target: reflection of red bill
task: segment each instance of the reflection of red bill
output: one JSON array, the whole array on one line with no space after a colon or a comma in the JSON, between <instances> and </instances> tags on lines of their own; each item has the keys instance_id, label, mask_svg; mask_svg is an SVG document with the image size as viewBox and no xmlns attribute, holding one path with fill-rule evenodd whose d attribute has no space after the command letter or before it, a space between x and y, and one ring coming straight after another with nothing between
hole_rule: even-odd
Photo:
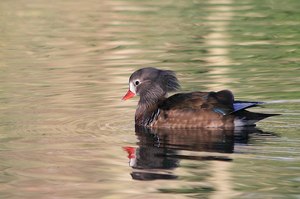
<instances>
[{"instance_id":1,"label":"reflection of red bill","mask_svg":"<svg viewBox=\"0 0 300 199\"><path fill-rule=\"evenodd\" d=\"M132 91L128 90L124 97L123 96L122 100L126 100L131 98L135 96L135 95Z\"/></svg>"},{"instance_id":2,"label":"reflection of red bill","mask_svg":"<svg viewBox=\"0 0 300 199\"><path fill-rule=\"evenodd\" d=\"M123 147L123 150L127 152L128 154L128 158L131 159L136 157L135 154L136 149L133 147Z\"/></svg>"}]
</instances>

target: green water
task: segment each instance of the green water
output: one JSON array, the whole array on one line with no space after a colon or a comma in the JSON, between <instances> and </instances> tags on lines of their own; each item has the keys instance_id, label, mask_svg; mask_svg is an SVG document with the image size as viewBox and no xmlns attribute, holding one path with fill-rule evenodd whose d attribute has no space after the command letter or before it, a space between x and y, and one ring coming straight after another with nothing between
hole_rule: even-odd
<instances>
[{"instance_id":1,"label":"green water","mask_svg":"<svg viewBox=\"0 0 300 199\"><path fill-rule=\"evenodd\" d=\"M300 198L300 155L300 66L300 36L299 32L300 18L300 2L296 0L238 0L181 1L93 0L87 1L5 0L0 3L0 198L37 198L227 198ZM134 70L146 66L175 70L181 83L183 91L231 89L235 94L236 99L264 101L268 103L255 111L283 114L258 123L258 127L233 137L231 132L188 131L176 132L156 132L158 137L145 136L145 132L134 128L134 113L138 98L124 102L120 100L127 90L128 77ZM129 161L124 146L136 150L137 159Z\"/></svg>"}]
</instances>

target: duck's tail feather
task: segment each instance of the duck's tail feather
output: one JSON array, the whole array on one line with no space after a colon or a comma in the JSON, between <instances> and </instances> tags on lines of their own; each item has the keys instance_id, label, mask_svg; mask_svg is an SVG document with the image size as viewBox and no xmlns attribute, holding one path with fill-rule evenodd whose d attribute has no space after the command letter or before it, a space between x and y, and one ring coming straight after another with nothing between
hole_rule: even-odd
<instances>
[{"instance_id":1,"label":"duck's tail feather","mask_svg":"<svg viewBox=\"0 0 300 199\"><path fill-rule=\"evenodd\" d=\"M266 118L279 115L281 114L273 114L257 113L244 110L240 110L240 111L234 113L235 117L234 124L234 126L238 127L239 126L255 126L255 123Z\"/></svg>"}]
</instances>

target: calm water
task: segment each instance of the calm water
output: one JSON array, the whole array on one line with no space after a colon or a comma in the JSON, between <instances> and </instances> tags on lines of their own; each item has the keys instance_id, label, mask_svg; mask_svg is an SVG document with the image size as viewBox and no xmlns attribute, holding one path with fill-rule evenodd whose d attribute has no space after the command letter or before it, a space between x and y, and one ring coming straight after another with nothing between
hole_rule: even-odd
<instances>
[{"instance_id":1,"label":"calm water","mask_svg":"<svg viewBox=\"0 0 300 199\"><path fill-rule=\"evenodd\" d=\"M0 198L16 199L21 198L39 199L68 198L253 198L300 198L300 46L300 2L296 0L246 0L242 1L232 0L184 1L92 0L88 1L70 0L61 1L31 0L1 0L0 5L0 50ZM233 132L207 131L163 131L147 133L145 129L135 129L133 119L137 99L124 102L120 100L127 90L128 77L135 70L144 66L154 66L176 71L185 91L231 89L239 100L259 100L268 102L263 109L255 108L261 112L282 114L259 123L257 128Z\"/></svg>"}]
</instances>

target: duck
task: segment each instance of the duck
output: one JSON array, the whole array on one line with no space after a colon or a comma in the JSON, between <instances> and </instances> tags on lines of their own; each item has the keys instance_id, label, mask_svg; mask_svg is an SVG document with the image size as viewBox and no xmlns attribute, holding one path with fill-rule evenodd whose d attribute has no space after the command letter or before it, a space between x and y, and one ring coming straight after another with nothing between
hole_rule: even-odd
<instances>
[{"instance_id":1,"label":"duck","mask_svg":"<svg viewBox=\"0 0 300 199\"><path fill-rule=\"evenodd\" d=\"M211 91L207 92L198 91L182 93L177 93L168 97L169 92L177 92L181 87L174 71L170 70L165 70L152 67L146 67L137 70L130 75L129 82L129 89L121 100L127 100L135 96L139 96L139 101L135 113L135 125L150 128L169 128L173 129L192 128L231 128L249 126L255 126L258 121L279 114L270 114L251 112L246 109L264 104L262 102L252 101L245 101L235 100L234 96L230 90Z\"/></svg>"}]
</instances>

